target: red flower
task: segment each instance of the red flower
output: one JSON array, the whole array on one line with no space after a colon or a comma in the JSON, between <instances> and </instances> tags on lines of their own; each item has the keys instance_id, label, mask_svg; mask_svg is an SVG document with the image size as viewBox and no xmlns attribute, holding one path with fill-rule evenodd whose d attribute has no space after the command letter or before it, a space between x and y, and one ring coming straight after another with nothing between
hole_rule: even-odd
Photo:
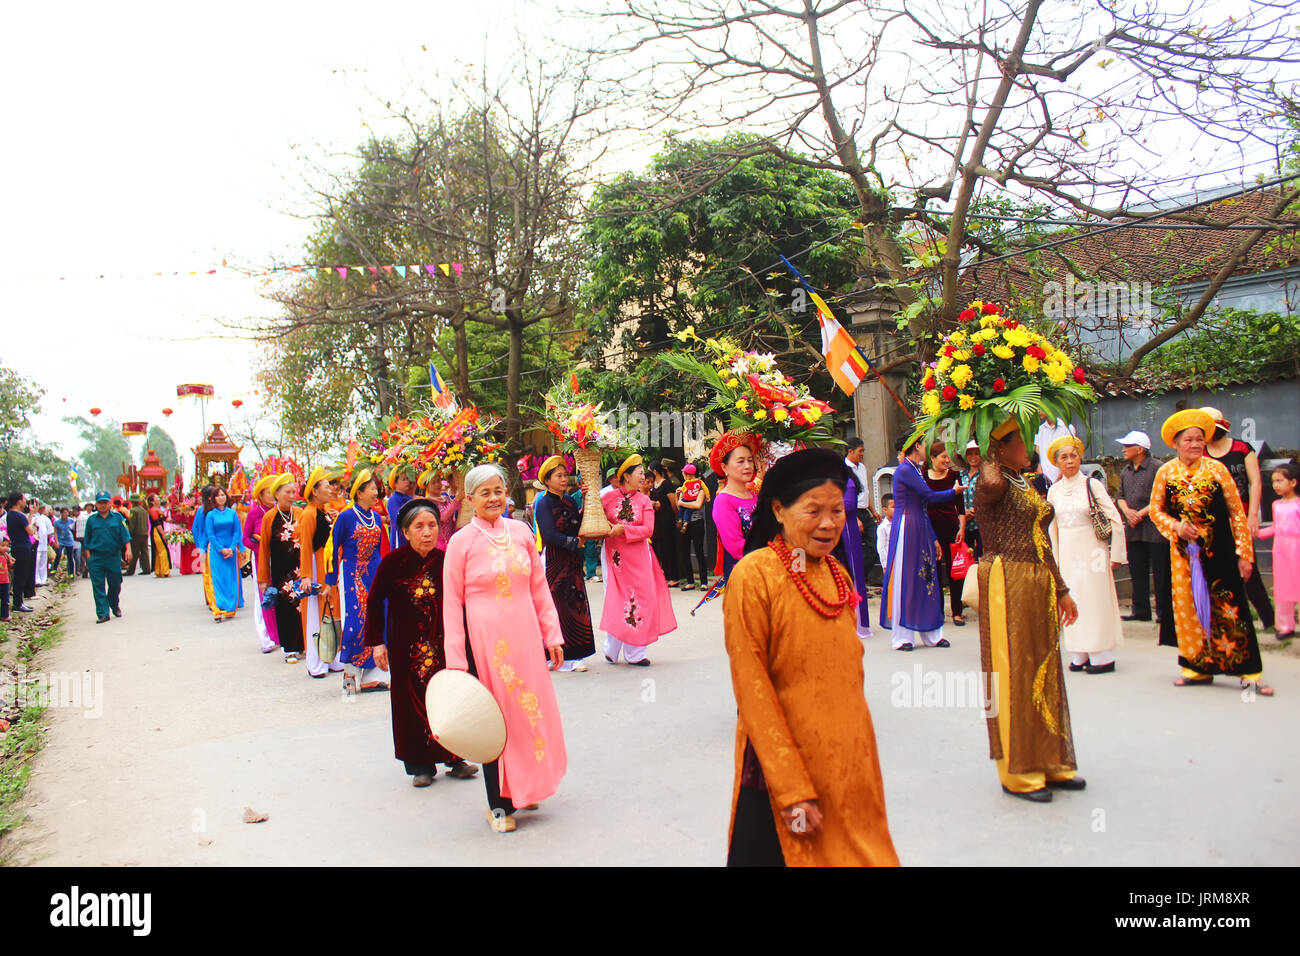
<instances>
[{"instance_id":1,"label":"red flower","mask_svg":"<svg viewBox=\"0 0 1300 956\"><path fill-rule=\"evenodd\" d=\"M972 349L972 354L977 357L982 356L987 352L986 347L981 343L976 343Z\"/></svg>"},{"instance_id":2,"label":"red flower","mask_svg":"<svg viewBox=\"0 0 1300 956\"><path fill-rule=\"evenodd\" d=\"M994 303L985 303L982 308L983 313L987 315L996 315L1001 313L1001 307Z\"/></svg>"},{"instance_id":3,"label":"red flower","mask_svg":"<svg viewBox=\"0 0 1300 956\"><path fill-rule=\"evenodd\" d=\"M945 386L941 393L944 400L949 401L955 398L957 394L957 390L954 386L950 385L949 386Z\"/></svg>"},{"instance_id":4,"label":"red flower","mask_svg":"<svg viewBox=\"0 0 1300 956\"><path fill-rule=\"evenodd\" d=\"M936 385L936 380L932 377L927 377L923 383L923 388L927 391L934 389Z\"/></svg>"},{"instance_id":5,"label":"red flower","mask_svg":"<svg viewBox=\"0 0 1300 956\"><path fill-rule=\"evenodd\" d=\"M1006 381L1002 378L997 378L993 383L992 387L995 392L1000 393L1004 391L1006 387Z\"/></svg>"},{"instance_id":6,"label":"red flower","mask_svg":"<svg viewBox=\"0 0 1300 956\"><path fill-rule=\"evenodd\" d=\"M953 346L949 345L942 348L942 355L946 357L951 357L956 349Z\"/></svg>"},{"instance_id":7,"label":"red flower","mask_svg":"<svg viewBox=\"0 0 1300 956\"><path fill-rule=\"evenodd\" d=\"M1076 367L1073 371L1073 376L1076 382L1080 384L1085 384L1085 374L1082 368Z\"/></svg>"},{"instance_id":8,"label":"red flower","mask_svg":"<svg viewBox=\"0 0 1300 956\"><path fill-rule=\"evenodd\" d=\"M1045 359L1046 355L1045 351L1041 348L1037 346L1030 346L1026 348L1026 354L1038 359L1041 360Z\"/></svg>"},{"instance_id":9,"label":"red flower","mask_svg":"<svg viewBox=\"0 0 1300 956\"><path fill-rule=\"evenodd\" d=\"M1013 329L1019 326L1018 321L1014 320L1007 320L1005 323L1006 328Z\"/></svg>"},{"instance_id":10,"label":"red flower","mask_svg":"<svg viewBox=\"0 0 1300 956\"><path fill-rule=\"evenodd\" d=\"M958 317L958 321L964 323L971 321L976 317L977 313L975 309L968 308L961 312Z\"/></svg>"}]
</instances>

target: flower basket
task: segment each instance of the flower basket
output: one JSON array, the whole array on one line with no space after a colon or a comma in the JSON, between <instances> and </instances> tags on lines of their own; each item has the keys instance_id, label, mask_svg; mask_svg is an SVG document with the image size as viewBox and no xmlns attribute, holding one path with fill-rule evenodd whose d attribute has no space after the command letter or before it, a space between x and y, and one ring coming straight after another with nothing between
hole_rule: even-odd
<instances>
[{"instance_id":1,"label":"flower basket","mask_svg":"<svg viewBox=\"0 0 1300 956\"><path fill-rule=\"evenodd\" d=\"M938 358L923 378L922 413L912 437L928 443L940 437L951 451L958 449L973 435L986 456L992 431L1007 418L1015 418L1027 445L1032 446L1041 411L1051 419L1087 421L1086 403L1095 401L1097 395L1068 355L1047 337L1004 315L999 304L976 302L958 316L963 327L944 336Z\"/></svg>"},{"instance_id":2,"label":"flower basket","mask_svg":"<svg viewBox=\"0 0 1300 956\"><path fill-rule=\"evenodd\" d=\"M581 477L587 481L589 491L583 496L583 509L582 520L579 531L579 536L605 536L612 529L600 500L601 474L601 452L598 447L589 446L582 448L577 448L573 451L576 467Z\"/></svg>"},{"instance_id":3,"label":"flower basket","mask_svg":"<svg viewBox=\"0 0 1300 956\"><path fill-rule=\"evenodd\" d=\"M602 449L617 448L617 437L607 421L607 413L602 412L600 403L590 401L590 397L581 390L575 373L571 373L569 381L556 386L544 396L544 408L538 410L544 418L547 427L559 442L559 450L573 453L576 468L588 486L583 498L582 520L578 535L604 536L611 528L600 501L602 478L600 470Z\"/></svg>"},{"instance_id":4,"label":"flower basket","mask_svg":"<svg viewBox=\"0 0 1300 956\"><path fill-rule=\"evenodd\" d=\"M805 385L794 383L778 366L772 354L745 350L729 337L702 339L690 327L674 335L682 342L693 342L698 356L689 351L666 352L657 357L659 361L704 383L715 395L702 411L717 413L726 418L728 431L756 433L773 451L774 458L758 464L760 471L782 454L804 445L817 444L841 444L829 427L834 410L829 404L813 397Z\"/></svg>"}]
</instances>

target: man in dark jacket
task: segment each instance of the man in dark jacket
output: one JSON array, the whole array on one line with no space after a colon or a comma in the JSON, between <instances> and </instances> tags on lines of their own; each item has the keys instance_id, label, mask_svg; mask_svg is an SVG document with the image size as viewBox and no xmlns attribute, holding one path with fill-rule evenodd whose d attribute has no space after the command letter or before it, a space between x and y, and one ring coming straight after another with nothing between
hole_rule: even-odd
<instances>
[{"instance_id":1,"label":"man in dark jacket","mask_svg":"<svg viewBox=\"0 0 1300 956\"><path fill-rule=\"evenodd\" d=\"M131 556L127 558L126 575L134 575L137 565L142 574L149 575L152 570L149 543L150 531L148 514L144 504L143 496L137 494L133 499L128 521L128 526L130 534Z\"/></svg>"}]
</instances>

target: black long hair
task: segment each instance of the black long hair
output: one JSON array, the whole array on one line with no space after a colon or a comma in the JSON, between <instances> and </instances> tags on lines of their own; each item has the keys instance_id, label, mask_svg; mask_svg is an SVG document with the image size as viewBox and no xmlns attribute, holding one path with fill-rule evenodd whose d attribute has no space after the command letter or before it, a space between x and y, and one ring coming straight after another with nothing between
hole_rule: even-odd
<instances>
[{"instance_id":1,"label":"black long hair","mask_svg":"<svg viewBox=\"0 0 1300 956\"><path fill-rule=\"evenodd\" d=\"M217 486L213 484L208 484L201 490L200 499L204 516L214 508L213 500Z\"/></svg>"}]
</instances>

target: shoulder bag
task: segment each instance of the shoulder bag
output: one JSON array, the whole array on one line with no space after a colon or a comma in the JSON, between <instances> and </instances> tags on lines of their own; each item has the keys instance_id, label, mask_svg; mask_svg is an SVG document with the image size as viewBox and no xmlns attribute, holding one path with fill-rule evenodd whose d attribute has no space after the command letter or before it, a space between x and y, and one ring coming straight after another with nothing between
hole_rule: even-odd
<instances>
[{"instance_id":1,"label":"shoulder bag","mask_svg":"<svg viewBox=\"0 0 1300 956\"><path fill-rule=\"evenodd\" d=\"M1088 509L1094 532L1100 542L1109 543L1113 532L1113 528L1109 518L1100 506L1091 489L1092 478L1086 476L1085 481L1089 505Z\"/></svg>"}]
</instances>

